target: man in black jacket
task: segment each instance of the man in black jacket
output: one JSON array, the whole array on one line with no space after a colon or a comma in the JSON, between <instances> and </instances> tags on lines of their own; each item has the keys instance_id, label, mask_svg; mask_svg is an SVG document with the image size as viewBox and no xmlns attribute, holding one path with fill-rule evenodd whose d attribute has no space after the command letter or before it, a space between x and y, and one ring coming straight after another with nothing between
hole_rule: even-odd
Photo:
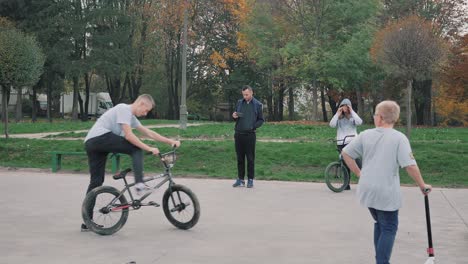
<instances>
[{"instance_id":1,"label":"man in black jacket","mask_svg":"<svg viewBox=\"0 0 468 264\"><path fill-rule=\"evenodd\" d=\"M253 97L253 91L251 87L245 84L242 89L243 99L239 100L236 106L236 110L231 116L236 120L235 131L235 147L237 156L238 178L232 187L245 187L245 158L247 158L247 175L248 179L247 188L253 188L255 154L256 134L256 129L261 126L264 122L261 103Z\"/></svg>"}]
</instances>

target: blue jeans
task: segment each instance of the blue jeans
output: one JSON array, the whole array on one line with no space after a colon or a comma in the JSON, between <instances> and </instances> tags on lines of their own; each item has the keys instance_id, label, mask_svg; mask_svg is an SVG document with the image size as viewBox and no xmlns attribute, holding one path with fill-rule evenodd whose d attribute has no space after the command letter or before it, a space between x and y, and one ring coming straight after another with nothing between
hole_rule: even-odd
<instances>
[{"instance_id":1,"label":"blue jeans","mask_svg":"<svg viewBox=\"0 0 468 264\"><path fill-rule=\"evenodd\" d=\"M398 227L398 210L394 211L383 211L372 208L368 208L374 220L376 221L374 225L374 242L376 258L376 264L389 264L390 259Z\"/></svg>"}]
</instances>

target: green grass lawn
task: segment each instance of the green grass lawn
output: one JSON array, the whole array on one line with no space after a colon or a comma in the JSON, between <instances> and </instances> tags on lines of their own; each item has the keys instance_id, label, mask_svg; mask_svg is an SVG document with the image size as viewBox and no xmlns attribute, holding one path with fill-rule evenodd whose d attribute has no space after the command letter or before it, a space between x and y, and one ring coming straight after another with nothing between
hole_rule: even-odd
<instances>
[{"instance_id":1,"label":"green grass lawn","mask_svg":"<svg viewBox=\"0 0 468 264\"><path fill-rule=\"evenodd\" d=\"M334 138L336 134L336 129L332 128L325 124L319 125L303 125L275 124L267 123L260 128L257 134L257 138L270 139L291 139L301 141L326 141ZM233 123L227 122L223 123L206 123L206 125L188 127L185 131L178 128L154 128L153 130L163 135L171 137L212 139L232 139L234 135ZM453 143L468 143L468 129L464 128L413 128L410 142L444 143L442 142ZM50 138L68 138L72 137L79 138L84 138L86 133L65 132L58 135L50 136ZM152 120L145 120L144 124L148 125L165 123L163 121L156 122ZM359 127L359 132L373 127L368 125ZM397 129L404 133L406 128L397 126ZM65 131L60 127L59 131ZM76 129L70 131L81 130Z\"/></svg>"},{"instance_id":2,"label":"green grass lawn","mask_svg":"<svg viewBox=\"0 0 468 264\"><path fill-rule=\"evenodd\" d=\"M307 181L323 181L323 172L327 164L337 159L337 154L334 144L329 140L335 136L336 130L325 125L302 125L270 124L266 123L258 132L258 139L294 139L298 142L287 143L265 142L257 142L256 159L256 175L257 179L276 180ZM179 158L174 171L176 175L185 176L196 176L234 179L236 175L236 162L233 138L233 123L211 124L189 127L184 131L174 128L164 128L154 129L159 133L173 137L179 136L183 138L194 139L203 138L208 141L184 141L179 151ZM468 187L468 130L457 128L414 128L411 140L413 150L424 177L427 182L436 186L453 187ZM50 168L51 157L44 152L52 150L77 151L84 151L82 140L62 140L0 139L0 166ZM64 157L62 167L67 170L87 172L87 162L85 157ZM149 156L145 160L145 172L155 172L161 170L161 166L158 161ZM402 169L402 183L411 184L413 183ZM123 167L130 166L129 158L123 157ZM162 152L169 150L168 146L158 144ZM220 141L209 140L213 138L224 138ZM62 129L66 128L64 124L57 124ZM54 132L54 122L49 129ZM61 136L70 137L69 133ZM354 183L357 178L353 177ZM75 136L80 137L85 134Z\"/></svg>"}]
</instances>

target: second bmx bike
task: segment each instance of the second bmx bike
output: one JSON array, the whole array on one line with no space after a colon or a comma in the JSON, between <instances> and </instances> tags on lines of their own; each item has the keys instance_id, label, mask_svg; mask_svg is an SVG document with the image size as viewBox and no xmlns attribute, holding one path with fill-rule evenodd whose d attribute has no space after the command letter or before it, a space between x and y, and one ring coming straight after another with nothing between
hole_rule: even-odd
<instances>
[{"instance_id":1,"label":"second bmx bike","mask_svg":"<svg viewBox=\"0 0 468 264\"><path fill-rule=\"evenodd\" d=\"M350 181L350 175L343 159L341 152L341 150L337 147L339 153L339 157L338 161L333 162L328 165L325 170L324 177L325 175L325 181L328 188L334 192L341 192L349 185ZM332 140L337 143L340 142L345 143L347 138L354 137L354 135L345 136L342 140Z\"/></svg>"}]
</instances>

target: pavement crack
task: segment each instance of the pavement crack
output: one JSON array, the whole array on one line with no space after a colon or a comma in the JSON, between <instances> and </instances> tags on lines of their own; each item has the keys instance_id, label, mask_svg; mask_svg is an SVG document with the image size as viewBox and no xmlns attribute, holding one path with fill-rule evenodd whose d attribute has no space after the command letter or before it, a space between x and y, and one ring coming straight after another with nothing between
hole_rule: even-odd
<instances>
[{"instance_id":1,"label":"pavement crack","mask_svg":"<svg viewBox=\"0 0 468 264\"><path fill-rule=\"evenodd\" d=\"M442 195L445 199L447 202L456 213L460 219L464 224L467 230L468 230L468 224L459 212L447 197L444 193L443 190L440 190L440 191Z\"/></svg>"}]
</instances>

